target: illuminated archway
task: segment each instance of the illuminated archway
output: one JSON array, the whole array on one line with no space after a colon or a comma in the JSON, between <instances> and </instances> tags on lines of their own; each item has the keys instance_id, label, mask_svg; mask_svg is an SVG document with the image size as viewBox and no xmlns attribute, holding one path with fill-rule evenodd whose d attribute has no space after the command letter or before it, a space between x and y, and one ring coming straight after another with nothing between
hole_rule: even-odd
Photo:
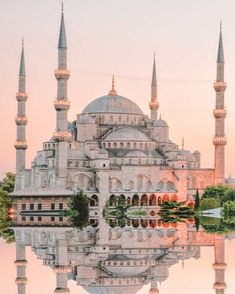
<instances>
[{"instance_id":1,"label":"illuminated archway","mask_svg":"<svg viewBox=\"0 0 235 294\"><path fill-rule=\"evenodd\" d=\"M148 198L146 194L142 195L140 203L141 203L141 206L148 206Z\"/></svg>"},{"instance_id":2,"label":"illuminated archway","mask_svg":"<svg viewBox=\"0 0 235 294\"><path fill-rule=\"evenodd\" d=\"M156 195L155 194L151 194L149 200L149 206L156 206Z\"/></svg>"}]
</instances>

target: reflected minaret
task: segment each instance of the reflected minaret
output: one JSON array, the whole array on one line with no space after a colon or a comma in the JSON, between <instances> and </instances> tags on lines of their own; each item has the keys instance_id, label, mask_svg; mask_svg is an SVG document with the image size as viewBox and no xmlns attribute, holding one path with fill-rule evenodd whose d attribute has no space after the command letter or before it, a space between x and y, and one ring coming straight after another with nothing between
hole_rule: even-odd
<instances>
[{"instance_id":1,"label":"reflected minaret","mask_svg":"<svg viewBox=\"0 0 235 294\"><path fill-rule=\"evenodd\" d=\"M149 104L149 105L151 112L151 119L153 120L157 120L157 114L159 106L159 102L157 100L157 86L156 69L155 58L155 54L154 54L153 71L152 75L151 92L151 100Z\"/></svg>"},{"instance_id":2,"label":"reflected minaret","mask_svg":"<svg viewBox=\"0 0 235 294\"><path fill-rule=\"evenodd\" d=\"M67 45L65 27L64 20L63 5L62 3L62 8L60 30L58 46L58 69L55 70L55 76L57 80L57 97L54 102L54 106L56 111L56 130L54 134L54 139L57 143L56 158L56 170L58 182L57 183L58 186L66 187L67 179L67 142L69 137L67 113L70 107L70 103L67 97L67 80L69 79L70 73L67 67Z\"/></svg>"},{"instance_id":3,"label":"reflected minaret","mask_svg":"<svg viewBox=\"0 0 235 294\"><path fill-rule=\"evenodd\" d=\"M222 31L222 24L220 24L220 33L218 50L217 63L217 74L216 81L214 84L214 88L216 92L216 103L214 111L215 123L215 135L213 139L213 143L215 147L215 157L214 161L215 177L215 184L219 184L224 182L225 172L225 146L227 142L224 131L225 127L224 128L224 123L226 115L226 110L224 106L224 93L226 89L226 84L224 81L224 54L223 50Z\"/></svg>"},{"instance_id":4,"label":"reflected minaret","mask_svg":"<svg viewBox=\"0 0 235 294\"><path fill-rule=\"evenodd\" d=\"M59 236L57 240L56 241L56 263L54 267L54 271L56 274L56 288L53 293L62 294L69 294L70 292L69 288L68 287L68 274L71 270L69 265L68 264L67 243L67 239L66 235Z\"/></svg>"},{"instance_id":5,"label":"reflected minaret","mask_svg":"<svg viewBox=\"0 0 235 294\"><path fill-rule=\"evenodd\" d=\"M20 243L19 240L16 239L16 259L15 263L17 272L17 276L15 281L17 285L18 290L18 294L25 294L25 290L27 282L26 273L26 269L27 261L25 258L25 246Z\"/></svg>"},{"instance_id":6,"label":"reflected minaret","mask_svg":"<svg viewBox=\"0 0 235 294\"><path fill-rule=\"evenodd\" d=\"M159 282L155 281L151 281L151 287L149 291L149 294L160 294L160 290L159 292L157 284Z\"/></svg>"},{"instance_id":7,"label":"reflected minaret","mask_svg":"<svg viewBox=\"0 0 235 294\"><path fill-rule=\"evenodd\" d=\"M27 120L25 108L26 108L26 103L28 96L26 92L26 75L25 68L24 45L24 41L22 41L22 49L21 54L19 74L19 78L18 93L16 94L16 98L18 102L18 108L17 115L15 119L15 120L17 127L17 137L14 147L15 145L16 153L16 177L15 190L21 189L20 188L20 182L19 173L25 169L25 155L27 147L26 136L26 130Z\"/></svg>"},{"instance_id":8,"label":"reflected minaret","mask_svg":"<svg viewBox=\"0 0 235 294\"><path fill-rule=\"evenodd\" d=\"M218 294L224 294L224 290L226 289L225 276L226 265L225 260L225 241L224 236L216 235L215 236L215 242L214 246L215 258L215 264L214 262L213 267L215 270L215 281L214 285L215 293Z\"/></svg>"}]
</instances>

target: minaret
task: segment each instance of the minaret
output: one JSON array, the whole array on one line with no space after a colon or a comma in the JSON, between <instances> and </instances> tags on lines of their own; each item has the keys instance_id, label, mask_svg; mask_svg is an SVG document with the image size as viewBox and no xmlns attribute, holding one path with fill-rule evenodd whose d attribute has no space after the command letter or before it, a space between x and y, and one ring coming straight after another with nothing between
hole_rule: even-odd
<instances>
[{"instance_id":1,"label":"minaret","mask_svg":"<svg viewBox=\"0 0 235 294\"><path fill-rule=\"evenodd\" d=\"M160 292L157 285L159 283L156 281L152 280L151 283L151 287L149 291L149 294L159 294Z\"/></svg>"},{"instance_id":2,"label":"minaret","mask_svg":"<svg viewBox=\"0 0 235 294\"><path fill-rule=\"evenodd\" d=\"M26 103L28 96L26 92L26 76L25 69L24 46L24 41L22 41L22 47L20 64L19 75L18 93L16 94L16 98L18 102L18 108L17 115L15 119L15 120L17 127L17 137L14 147L15 145L16 151L16 179L15 190L20 189L20 182L19 175L20 171L24 170L25 168L25 152L27 148L26 135L26 130L27 120L25 108L26 107Z\"/></svg>"},{"instance_id":3,"label":"minaret","mask_svg":"<svg viewBox=\"0 0 235 294\"><path fill-rule=\"evenodd\" d=\"M54 106L56 111L56 130L54 134L54 139L57 143L56 154L56 172L57 186L66 187L67 177L67 142L70 135L68 131L68 126L67 113L70 107L70 104L67 97L67 80L69 79L70 73L67 69L67 45L65 29L63 7L62 3L62 9L60 29L59 39L58 46L58 69L55 70L55 76L57 80L57 97L54 102Z\"/></svg>"},{"instance_id":4,"label":"minaret","mask_svg":"<svg viewBox=\"0 0 235 294\"><path fill-rule=\"evenodd\" d=\"M68 264L67 244L67 240L66 235L60 235L56 241L56 263L54 267L54 271L56 274L56 288L54 291L55 294L69 294L70 292L69 288L68 287L68 273L71 272L71 268Z\"/></svg>"},{"instance_id":5,"label":"minaret","mask_svg":"<svg viewBox=\"0 0 235 294\"><path fill-rule=\"evenodd\" d=\"M215 281L214 285L215 293L218 294L224 294L224 290L226 289L225 276L226 264L224 258L225 260L225 241L224 236L216 235L215 236L215 242L214 246L215 258L215 264L214 262L213 267L215 270Z\"/></svg>"},{"instance_id":6,"label":"minaret","mask_svg":"<svg viewBox=\"0 0 235 294\"><path fill-rule=\"evenodd\" d=\"M25 294L25 287L27 283L26 273L26 269L27 261L25 258L25 246L20 243L19 240L16 239L16 259L15 263L17 271L17 276L15 281L17 285L18 290L18 294Z\"/></svg>"},{"instance_id":7,"label":"minaret","mask_svg":"<svg viewBox=\"0 0 235 294\"><path fill-rule=\"evenodd\" d=\"M159 102L157 100L157 86L156 71L155 58L155 54L154 54L153 71L152 76L151 93L151 100L149 104L149 105L151 112L151 119L153 120L157 120L157 113L159 106Z\"/></svg>"},{"instance_id":8,"label":"minaret","mask_svg":"<svg viewBox=\"0 0 235 294\"><path fill-rule=\"evenodd\" d=\"M214 173L215 180L215 184L220 184L224 182L225 170L225 146L227 142L224 131L224 122L226 115L226 110L224 106L224 93L226 89L226 84L224 81L224 54L223 50L222 31L222 24L220 24L220 33L218 50L217 63L217 74L216 81L214 84L214 88L216 92L216 103L215 108L213 112L215 119L215 135L213 139L213 143L215 147L215 160L214 164L215 174Z\"/></svg>"}]
</instances>

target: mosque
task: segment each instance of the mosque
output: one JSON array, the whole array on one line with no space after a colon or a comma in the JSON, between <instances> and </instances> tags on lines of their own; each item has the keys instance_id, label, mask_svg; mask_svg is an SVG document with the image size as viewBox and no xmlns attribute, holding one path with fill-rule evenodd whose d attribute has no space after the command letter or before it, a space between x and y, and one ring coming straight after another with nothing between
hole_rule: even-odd
<instances>
[{"instance_id":1,"label":"mosque","mask_svg":"<svg viewBox=\"0 0 235 294\"><path fill-rule=\"evenodd\" d=\"M199 151L192 152L179 147L169 138L169 127L166 121L159 117L159 105L155 58L154 59L151 85L150 116L144 114L135 102L128 98L118 95L113 77L111 90L104 95L91 101L77 117L69 123L67 117L70 106L70 102L67 96L67 83L70 76L70 72L67 67L67 44L63 9L62 8L58 48L58 67L55 71L55 77L57 81L57 95L54 101L54 106L56 113L56 128L51 138L43 144L42 150L38 151L29 170L25 165L25 161L27 145L26 136L27 119L25 110L28 97L26 90L26 79L24 47L22 47L19 75L19 88L16 97L18 104L18 112L15 120L17 127L17 138L15 143L16 155L16 181L13 195L19 210L61 209L65 207L70 196L81 190L93 200L93 205L103 207L114 196L122 196L130 204L156 207L163 201L193 201L196 190L201 194L207 186L225 183L225 146L227 141L224 130L226 111L224 104L224 94L226 87L224 80L224 59L222 35L222 29L220 32L217 61L217 75L214 84L216 95L216 101L213 113L215 120L215 134L212 141L215 147L214 168L202 168L200 162L201 155Z\"/></svg>"}]
</instances>

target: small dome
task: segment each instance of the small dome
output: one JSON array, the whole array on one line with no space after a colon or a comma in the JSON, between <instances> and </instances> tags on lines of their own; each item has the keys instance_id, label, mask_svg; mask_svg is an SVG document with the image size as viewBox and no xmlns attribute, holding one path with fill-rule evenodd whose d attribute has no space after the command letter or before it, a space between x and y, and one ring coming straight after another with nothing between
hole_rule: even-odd
<instances>
[{"instance_id":1,"label":"small dome","mask_svg":"<svg viewBox=\"0 0 235 294\"><path fill-rule=\"evenodd\" d=\"M194 154L202 154L197 150L192 153Z\"/></svg>"},{"instance_id":2,"label":"small dome","mask_svg":"<svg viewBox=\"0 0 235 294\"><path fill-rule=\"evenodd\" d=\"M126 154L125 157L147 157L147 156L144 152L136 150L132 151L131 151Z\"/></svg>"},{"instance_id":3,"label":"small dome","mask_svg":"<svg viewBox=\"0 0 235 294\"><path fill-rule=\"evenodd\" d=\"M94 100L86 106L82 113L121 113L130 114L143 115L143 113L139 107L132 101L129 99L122 96L116 95L115 96L111 95L107 95L98 98Z\"/></svg>"},{"instance_id":4,"label":"small dome","mask_svg":"<svg viewBox=\"0 0 235 294\"><path fill-rule=\"evenodd\" d=\"M90 115L86 114L84 115L80 115L78 119L78 123L81 124L94 124L95 122L95 121Z\"/></svg>"},{"instance_id":5,"label":"small dome","mask_svg":"<svg viewBox=\"0 0 235 294\"><path fill-rule=\"evenodd\" d=\"M117 129L107 135L107 137L103 140L106 141L142 141L149 142L150 140L145 134L138 130L130 127L126 127L128 128L123 128Z\"/></svg>"},{"instance_id":6,"label":"small dome","mask_svg":"<svg viewBox=\"0 0 235 294\"><path fill-rule=\"evenodd\" d=\"M193 155L190 151L181 149L178 151L178 155L176 156L185 157L183 158L187 161L196 161L196 159L194 155L194 153Z\"/></svg>"},{"instance_id":7,"label":"small dome","mask_svg":"<svg viewBox=\"0 0 235 294\"><path fill-rule=\"evenodd\" d=\"M157 120L153 122L153 125L156 127L168 127L168 125L166 121L160 118L160 119Z\"/></svg>"}]
</instances>

